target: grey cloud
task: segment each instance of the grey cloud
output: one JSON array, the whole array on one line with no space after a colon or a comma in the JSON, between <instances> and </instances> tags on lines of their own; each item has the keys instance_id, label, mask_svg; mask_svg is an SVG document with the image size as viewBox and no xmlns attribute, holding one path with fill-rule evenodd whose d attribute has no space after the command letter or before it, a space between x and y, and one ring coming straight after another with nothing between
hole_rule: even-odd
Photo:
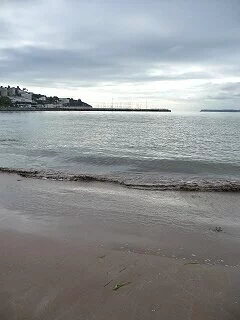
<instances>
[{"instance_id":1,"label":"grey cloud","mask_svg":"<svg viewBox=\"0 0 240 320\"><path fill-rule=\"evenodd\" d=\"M213 93L207 95L206 97L207 99L220 101L221 100L235 100L239 102L240 102L240 82L235 82L237 83L227 83L215 85L211 85L212 91Z\"/></svg>"},{"instance_id":2,"label":"grey cloud","mask_svg":"<svg viewBox=\"0 0 240 320\"><path fill-rule=\"evenodd\" d=\"M222 85L222 90L226 92L236 92L240 93L240 82L235 82L237 83L229 83Z\"/></svg>"},{"instance_id":3,"label":"grey cloud","mask_svg":"<svg viewBox=\"0 0 240 320\"><path fill-rule=\"evenodd\" d=\"M95 52L60 49L45 49L32 47L28 47L23 49L8 49L2 50L2 55L8 58L0 64L2 76L14 75L19 74L29 77L29 73L33 73L37 77L44 77L46 70L50 69L51 71L47 77L51 80L55 78L62 77L83 80L92 82L114 81L123 82L156 81L170 80L203 79L207 79L212 77L209 73L203 72L184 72L184 69L181 73L175 74L167 73L164 67L162 75L150 75L145 69L146 63L150 66L154 66L154 61L148 62L148 57L140 57L135 56L136 61L139 58L140 62L146 60L145 64L138 64L135 60L132 64L132 56L116 59L116 56L111 57L105 56L97 50ZM103 55L101 59L97 59L101 54Z\"/></svg>"}]
</instances>

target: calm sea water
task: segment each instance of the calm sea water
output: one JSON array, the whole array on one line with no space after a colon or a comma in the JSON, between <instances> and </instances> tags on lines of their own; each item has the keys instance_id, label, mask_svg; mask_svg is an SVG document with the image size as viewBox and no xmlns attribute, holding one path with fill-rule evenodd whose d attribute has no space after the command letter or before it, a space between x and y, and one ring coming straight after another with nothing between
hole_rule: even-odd
<instances>
[{"instance_id":1,"label":"calm sea water","mask_svg":"<svg viewBox=\"0 0 240 320\"><path fill-rule=\"evenodd\" d=\"M61 177L61 174L89 175L122 182L126 184L138 186L153 187L161 189L181 189L215 188L240 189L240 113L160 113L90 112L29 112L7 113L0 112L0 167L20 169L35 169L53 175L59 173L56 177Z\"/></svg>"}]
</instances>

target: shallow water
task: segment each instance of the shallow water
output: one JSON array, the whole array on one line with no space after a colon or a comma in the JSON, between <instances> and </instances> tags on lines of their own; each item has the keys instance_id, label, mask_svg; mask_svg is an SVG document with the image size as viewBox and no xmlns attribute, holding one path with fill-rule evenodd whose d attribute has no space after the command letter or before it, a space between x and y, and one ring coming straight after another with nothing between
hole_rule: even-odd
<instances>
[{"instance_id":1,"label":"shallow water","mask_svg":"<svg viewBox=\"0 0 240 320\"><path fill-rule=\"evenodd\" d=\"M160 192L141 190L131 190L110 184L49 181L44 180L24 179L14 175L0 174L0 230L15 230L22 233L29 233L60 240L79 245L87 244L116 250L185 259L190 259L199 263L239 266L240 218L239 212L240 198L237 193L181 192ZM216 226L222 227L222 232L214 232Z\"/></svg>"},{"instance_id":2,"label":"shallow water","mask_svg":"<svg viewBox=\"0 0 240 320\"><path fill-rule=\"evenodd\" d=\"M121 182L130 185L162 189L217 190L240 190L240 114L230 113L159 113L67 112L22 112L4 113L0 112L0 167L30 169L53 173L84 175L88 175ZM56 179L60 175L55 175Z\"/></svg>"}]
</instances>

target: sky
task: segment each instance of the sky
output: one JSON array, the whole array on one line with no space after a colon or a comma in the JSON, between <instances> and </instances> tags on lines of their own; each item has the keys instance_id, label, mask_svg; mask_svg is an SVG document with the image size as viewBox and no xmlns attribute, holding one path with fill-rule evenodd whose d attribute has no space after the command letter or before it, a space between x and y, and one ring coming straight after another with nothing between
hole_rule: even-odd
<instances>
[{"instance_id":1,"label":"sky","mask_svg":"<svg viewBox=\"0 0 240 320\"><path fill-rule=\"evenodd\" d=\"M168 107L175 110L197 110L202 108L223 107L240 107L240 0L95 0L0 0L0 84L25 87L34 92L49 95L78 98L95 106L126 106Z\"/></svg>"}]
</instances>

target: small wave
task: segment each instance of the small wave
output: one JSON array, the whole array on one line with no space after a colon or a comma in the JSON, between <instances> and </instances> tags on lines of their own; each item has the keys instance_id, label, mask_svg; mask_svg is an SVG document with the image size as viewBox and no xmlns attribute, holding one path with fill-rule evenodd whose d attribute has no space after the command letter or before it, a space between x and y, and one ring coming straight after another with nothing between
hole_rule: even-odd
<instances>
[{"instance_id":1,"label":"small wave","mask_svg":"<svg viewBox=\"0 0 240 320\"><path fill-rule=\"evenodd\" d=\"M133 181L129 182L123 179L114 177L106 176L95 175L81 174L72 174L59 172L55 172L32 170L19 169L11 168L0 167L0 172L4 173L15 174L27 178L48 179L46 180L67 181L98 182L114 183L126 187L136 189L150 190L157 191L163 191L167 190L172 191L188 191L229 192L240 192L240 180L203 180L203 179L188 181L181 180L165 179L154 184L148 183L138 183Z\"/></svg>"},{"instance_id":2,"label":"small wave","mask_svg":"<svg viewBox=\"0 0 240 320\"><path fill-rule=\"evenodd\" d=\"M18 142L18 140L16 139L7 138L5 139L0 139L0 143L14 142Z\"/></svg>"}]
</instances>

